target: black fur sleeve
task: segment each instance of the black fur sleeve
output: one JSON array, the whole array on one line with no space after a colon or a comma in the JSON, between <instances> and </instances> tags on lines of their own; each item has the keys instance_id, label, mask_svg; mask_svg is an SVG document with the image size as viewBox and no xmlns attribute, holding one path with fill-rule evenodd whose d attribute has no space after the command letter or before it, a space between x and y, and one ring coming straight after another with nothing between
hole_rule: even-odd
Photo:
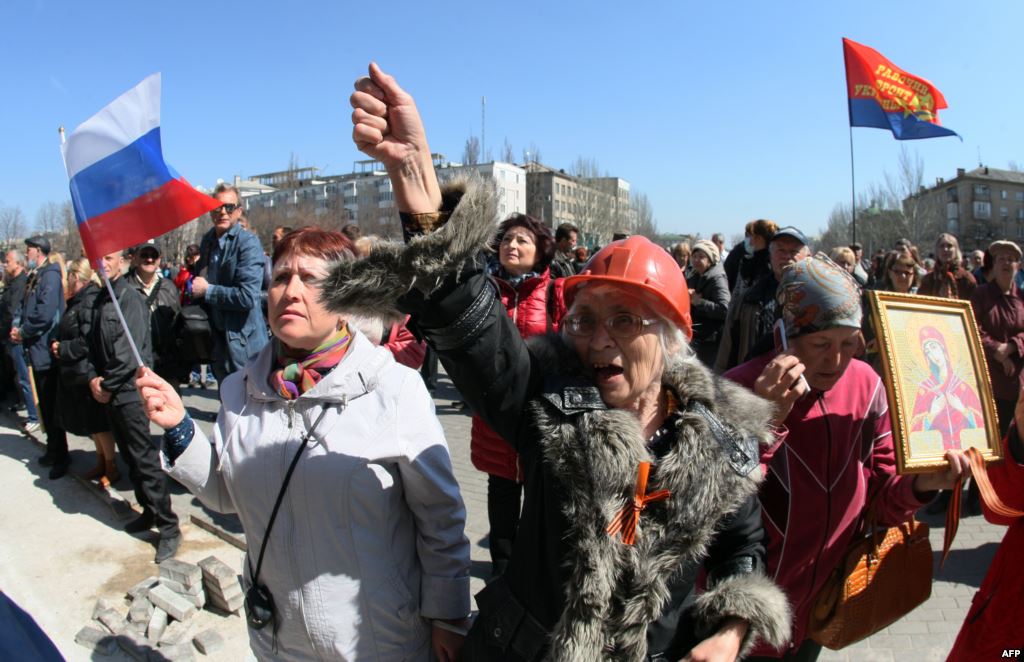
<instances>
[{"instance_id":1,"label":"black fur sleeve","mask_svg":"<svg viewBox=\"0 0 1024 662\"><path fill-rule=\"evenodd\" d=\"M440 290L414 319L419 331L437 352L445 370L471 409L502 437L519 448L524 410L527 402L542 388L541 372L514 324L498 298L489 278L481 271L470 273L464 270L458 283Z\"/></svg>"}]
</instances>

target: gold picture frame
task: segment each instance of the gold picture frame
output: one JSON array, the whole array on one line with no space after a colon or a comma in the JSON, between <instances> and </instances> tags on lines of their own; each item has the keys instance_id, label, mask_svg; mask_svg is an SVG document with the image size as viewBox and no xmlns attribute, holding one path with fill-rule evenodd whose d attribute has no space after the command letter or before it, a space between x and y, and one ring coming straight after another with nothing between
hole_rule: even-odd
<instances>
[{"instance_id":1,"label":"gold picture frame","mask_svg":"<svg viewBox=\"0 0 1024 662\"><path fill-rule=\"evenodd\" d=\"M1003 459L998 423L987 365L971 304L963 300L875 291L870 291L870 299L889 406L898 474L932 473L947 466L943 456L947 448L978 448L986 462Z\"/></svg>"}]
</instances>

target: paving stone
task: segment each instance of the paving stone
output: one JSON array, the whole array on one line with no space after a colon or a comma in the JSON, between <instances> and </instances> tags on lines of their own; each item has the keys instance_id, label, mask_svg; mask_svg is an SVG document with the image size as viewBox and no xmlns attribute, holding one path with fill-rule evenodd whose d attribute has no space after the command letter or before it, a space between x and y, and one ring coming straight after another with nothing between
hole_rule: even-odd
<instances>
[{"instance_id":1,"label":"paving stone","mask_svg":"<svg viewBox=\"0 0 1024 662\"><path fill-rule=\"evenodd\" d=\"M229 566L216 557L211 555L197 563L204 577L213 580L223 581L237 578L235 571Z\"/></svg>"},{"instance_id":2,"label":"paving stone","mask_svg":"<svg viewBox=\"0 0 1024 662\"><path fill-rule=\"evenodd\" d=\"M141 581L128 590L127 595L133 601L140 597L146 597L150 589L159 584L159 577L151 577Z\"/></svg>"},{"instance_id":3,"label":"paving stone","mask_svg":"<svg viewBox=\"0 0 1024 662\"><path fill-rule=\"evenodd\" d=\"M168 624L168 613L162 609L158 607L153 609L153 613L148 623L147 632L147 638L153 642L159 642Z\"/></svg>"},{"instance_id":4,"label":"paving stone","mask_svg":"<svg viewBox=\"0 0 1024 662\"><path fill-rule=\"evenodd\" d=\"M165 578L161 578L159 584L166 586L176 593L183 595L196 595L204 590L203 583L199 582L190 587L187 587L179 582Z\"/></svg>"},{"instance_id":5,"label":"paving stone","mask_svg":"<svg viewBox=\"0 0 1024 662\"><path fill-rule=\"evenodd\" d=\"M202 609L206 602L206 595L204 591L200 591L199 593L195 594L179 594L184 598L189 601L198 609Z\"/></svg>"},{"instance_id":6,"label":"paving stone","mask_svg":"<svg viewBox=\"0 0 1024 662\"><path fill-rule=\"evenodd\" d=\"M876 634L868 639L869 646L871 650L887 649L910 650L912 647L911 637L907 635L896 635Z\"/></svg>"},{"instance_id":7,"label":"paving stone","mask_svg":"<svg viewBox=\"0 0 1024 662\"><path fill-rule=\"evenodd\" d=\"M241 586L237 580L224 586L218 586L211 582L204 582L206 592L208 596L221 598L226 600L230 600L243 594Z\"/></svg>"},{"instance_id":8,"label":"paving stone","mask_svg":"<svg viewBox=\"0 0 1024 662\"><path fill-rule=\"evenodd\" d=\"M122 634L134 634L144 638L146 631L148 628L148 620L145 621L129 622Z\"/></svg>"},{"instance_id":9,"label":"paving stone","mask_svg":"<svg viewBox=\"0 0 1024 662\"><path fill-rule=\"evenodd\" d=\"M102 624L107 630L113 634L119 634L124 630L127 625L127 621L124 615L112 608L108 608L98 615L96 620Z\"/></svg>"},{"instance_id":10,"label":"paving stone","mask_svg":"<svg viewBox=\"0 0 1024 662\"><path fill-rule=\"evenodd\" d=\"M99 654L108 656L113 654L116 650L118 646L118 638L98 628L90 626L85 626L76 633L74 640L80 645Z\"/></svg>"},{"instance_id":11,"label":"paving stone","mask_svg":"<svg viewBox=\"0 0 1024 662\"><path fill-rule=\"evenodd\" d=\"M889 634L896 635L928 634L929 630L926 622L901 620L893 624L887 628Z\"/></svg>"},{"instance_id":12,"label":"paving stone","mask_svg":"<svg viewBox=\"0 0 1024 662\"><path fill-rule=\"evenodd\" d=\"M224 644L224 640L221 634L215 630L211 629L207 629L199 633L193 638L193 642L198 650L205 655L209 656L223 648Z\"/></svg>"},{"instance_id":13,"label":"paving stone","mask_svg":"<svg viewBox=\"0 0 1024 662\"><path fill-rule=\"evenodd\" d=\"M93 610L92 617L94 620L98 620L100 614L105 611L111 609L116 611L124 607L123 601L121 604L111 598L102 597L97 600Z\"/></svg>"},{"instance_id":14,"label":"paving stone","mask_svg":"<svg viewBox=\"0 0 1024 662\"><path fill-rule=\"evenodd\" d=\"M865 649L867 650L858 651L855 656L851 656L847 659L855 659L859 662L894 662L895 657L892 651L888 650Z\"/></svg>"},{"instance_id":15,"label":"paving stone","mask_svg":"<svg viewBox=\"0 0 1024 662\"><path fill-rule=\"evenodd\" d=\"M948 622L958 623L958 624L963 622L967 613L967 608L960 608L958 609L946 609L938 610L941 612L943 619Z\"/></svg>"},{"instance_id":16,"label":"paving stone","mask_svg":"<svg viewBox=\"0 0 1024 662\"><path fill-rule=\"evenodd\" d=\"M244 595L240 593L236 595L236 596L226 600L222 598L213 596L214 595L209 596L209 603L225 612L236 612L241 609L244 603Z\"/></svg>"},{"instance_id":17,"label":"paving stone","mask_svg":"<svg viewBox=\"0 0 1024 662\"><path fill-rule=\"evenodd\" d=\"M932 633L928 635L912 635L912 643L915 650L920 650L936 648L943 648L947 655L952 646L952 636L947 634L937 633Z\"/></svg>"},{"instance_id":18,"label":"paving stone","mask_svg":"<svg viewBox=\"0 0 1024 662\"><path fill-rule=\"evenodd\" d=\"M202 581L202 572L199 566L172 558L164 561L160 565L160 577L169 579L178 582L188 588L189 588Z\"/></svg>"},{"instance_id":19,"label":"paving stone","mask_svg":"<svg viewBox=\"0 0 1024 662\"><path fill-rule=\"evenodd\" d=\"M146 597L139 597L134 600L128 614L128 619L132 622L143 622L147 624L153 612L153 603Z\"/></svg>"},{"instance_id":20,"label":"paving stone","mask_svg":"<svg viewBox=\"0 0 1024 662\"><path fill-rule=\"evenodd\" d=\"M160 646L157 652L161 656L160 659L167 660L174 662L184 662L195 659L194 653L195 649L190 639L174 644L175 645Z\"/></svg>"},{"instance_id":21,"label":"paving stone","mask_svg":"<svg viewBox=\"0 0 1024 662\"><path fill-rule=\"evenodd\" d=\"M175 593L165 586L158 586L150 590L150 598L155 606L159 607L168 613L168 615L177 620L184 621L194 615L196 611L195 605L182 596Z\"/></svg>"},{"instance_id":22,"label":"paving stone","mask_svg":"<svg viewBox=\"0 0 1024 662\"><path fill-rule=\"evenodd\" d=\"M931 621L927 623L931 633L948 634L958 632L960 628L960 622L938 621Z\"/></svg>"},{"instance_id":23,"label":"paving stone","mask_svg":"<svg viewBox=\"0 0 1024 662\"><path fill-rule=\"evenodd\" d=\"M928 609L956 609L958 606L955 599L951 597L933 597L928 600L926 604Z\"/></svg>"},{"instance_id":24,"label":"paving stone","mask_svg":"<svg viewBox=\"0 0 1024 662\"><path fill-rule=\"evenodd\" d=\"M159 647L172 646L184 642L191 646L190 625L186 623L178 621L171 621L160 638Z\"/></svg>"},{"instance_id":25,"label":"paving stone","mask_svg":"<svg viewBox=\"0 0 1024 662\"><path fill-rule=\"evenodd\" d=\"M144 635L137 635L133 633L127 632L117 637L117 642L120 647L127 655L140 662L147 662L151 648Z\"/></svg>"}]
</instances>

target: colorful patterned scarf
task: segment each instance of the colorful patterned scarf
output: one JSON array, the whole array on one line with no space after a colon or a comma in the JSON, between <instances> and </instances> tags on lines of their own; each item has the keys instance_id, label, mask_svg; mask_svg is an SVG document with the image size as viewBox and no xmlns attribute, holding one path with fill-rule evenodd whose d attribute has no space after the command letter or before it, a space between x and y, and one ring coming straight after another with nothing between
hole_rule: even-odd
<instances>
[{"instance_id":1,"label":"colorful patterned scarf","mask_svg":"<svg viewBox=\"0 0 1024 662\"><path fill-rule=\"evenodd\" d=\"M275 354L278 365L283 366L270 374L269 382L276 392L286 399L293 400L312 388L321 380L323 376L337 365L347 352L352 336L346 326L332 335L302 360L284 355L284 344L275 340Z\"/></svg>"}]
</instances>

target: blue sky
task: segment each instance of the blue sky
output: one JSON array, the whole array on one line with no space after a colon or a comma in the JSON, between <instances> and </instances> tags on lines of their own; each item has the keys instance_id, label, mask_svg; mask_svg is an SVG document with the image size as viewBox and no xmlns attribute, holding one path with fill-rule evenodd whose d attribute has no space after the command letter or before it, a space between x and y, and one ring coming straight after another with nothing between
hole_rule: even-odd
<instances>
[{"instance_id":1,"label":"blue sky","mask_svg":"<svg viewBox=\"0 0 1024 662\"><path fill-rule=\"evenodd\" d=\"M600 3L508 2L271 3L257 0L240 6L224 3L7 2L0 6L0 78L6 91L0 104L0 206L19 206L31 221L42 203L67 199L67 184L58 149L58 124L71 129L152 72L163 72L162 133L166 160L195 184L211 185L218 179L284 169L290 156L331 173L348 172L360 155L351 144L348 98L352 82L373 58L414 95L424 116L432 149L458 160L468 134L480 135L480 98L487 96L486 144L497 156L506 137L519 155L532 142L548 164L568 169L578 156L590 157L649 196L662 231L736 233L751 218L766 217L816 234L835 205L850 199L850 157L841 38L845 36L875 48L903 69L933 81L951 106L940 114L942 123L964 136L900 143L882 130L853 129L858 189L894 171L901 143L923 159L927 183L979 164L1005 168L1010 161L1024 162L1020 109L1024 106L1019 44L1024 33L1024 2L843 3L665 2Z\"/></svg>"}]
</instances>

